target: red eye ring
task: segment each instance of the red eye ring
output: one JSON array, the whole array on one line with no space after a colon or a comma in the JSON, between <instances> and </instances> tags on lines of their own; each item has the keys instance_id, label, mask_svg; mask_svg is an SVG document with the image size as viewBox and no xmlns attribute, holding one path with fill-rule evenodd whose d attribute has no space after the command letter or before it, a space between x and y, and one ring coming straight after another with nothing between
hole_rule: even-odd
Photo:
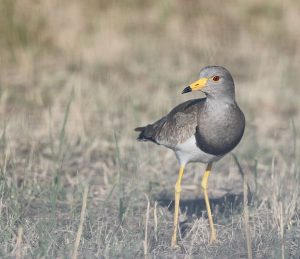
<instances>
[{"instance_id":1,"label":"red eye ring","mask_svg":"<svg viewBox=\"0 0 300 259\"><path fill-rule=\"evenodd\" d=\"M212 80L216 82L219 81L220 77L219 76L215 76L211 79L214 79Z\"/></svg>"}]
</instances>

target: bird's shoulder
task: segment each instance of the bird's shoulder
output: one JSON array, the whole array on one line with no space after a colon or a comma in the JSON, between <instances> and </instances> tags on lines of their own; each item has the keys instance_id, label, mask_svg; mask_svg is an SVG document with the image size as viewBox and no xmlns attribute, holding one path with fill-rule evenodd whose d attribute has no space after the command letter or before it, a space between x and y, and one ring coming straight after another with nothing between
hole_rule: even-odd
<instances>
[{"instance_id":1,"label":"bird's shoulder","mask_svg":"<svg viewBox=\"0 0 300 259\"><path fill-rule=\"evenodd\" d=\"M176 121L180 121L180 119L182 119L186 121L186 117L192 114L197 112L201 107L206 99L207 98L197 98L199 99L195 99L189 100L178 105L171 110L166 116L167 120L169 120L171 121L175 119Z\"/></svg>"}]
</instances>

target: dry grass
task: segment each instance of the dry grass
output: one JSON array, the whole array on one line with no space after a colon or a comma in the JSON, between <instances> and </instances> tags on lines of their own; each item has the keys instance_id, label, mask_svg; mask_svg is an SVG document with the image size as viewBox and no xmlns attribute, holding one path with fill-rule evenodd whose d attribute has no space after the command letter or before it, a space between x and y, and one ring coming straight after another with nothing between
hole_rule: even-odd
<instances>
[{"instance_id":1,"label":"dry grass","mask_svg":"<svg viewBox=\"0 0 300 259\"><path fill-rule=\"evenodd\" d=\"M250 239L253 258L300 258L299 181L299 120L300 22L300 4L296 1L225 1L150 1L65 1L2 0L0 4L0 149L0 258L70 258L74 252L74 245L79 258L127 258L147 256L151 258L247 258ZM243 213L243 180L234 159L229 155L216 164L209 183L219 241L213 245L208 244L209 229L200 187L200 178L204 168L200 165L189 165L183 180L180 250L172 251L170 247L173 191L178 168L175 157L170 151L153 145L136 142L133 128L157 119L178 103L196 96L179 94L185 85L196 79L201 67L210 64L224 65L233 73L237 88L237 98L246 115L247 127L243 141L234 152L243 171L248 177L252 198L245 217ZM85 185L90 187L84 216L80 216Z\"/></svg>"}]
</instances>

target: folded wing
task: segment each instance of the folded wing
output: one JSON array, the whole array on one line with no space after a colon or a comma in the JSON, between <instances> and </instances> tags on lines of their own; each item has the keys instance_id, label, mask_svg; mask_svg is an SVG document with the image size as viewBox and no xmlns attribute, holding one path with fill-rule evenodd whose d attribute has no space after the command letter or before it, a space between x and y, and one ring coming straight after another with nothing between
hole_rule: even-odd
<instances>
[{"instance_id":1,"label":"folded wing","mask_svg":"<svg viewBox=\"0 0 300 259\"><path fill-rule=\"evenodd\" d=\"M193 135L194 135L196 131L197 121L197 115L205 99L205 98L200 99L196 99L190 100L178 105L168 113L168 114L152 124L143 127L139 127L134 130L140 132L140 133L137 139L141 141L151 141L157 144L162 145L174 149L176 145L183 142Z\"/></svg>"}]
</instances>

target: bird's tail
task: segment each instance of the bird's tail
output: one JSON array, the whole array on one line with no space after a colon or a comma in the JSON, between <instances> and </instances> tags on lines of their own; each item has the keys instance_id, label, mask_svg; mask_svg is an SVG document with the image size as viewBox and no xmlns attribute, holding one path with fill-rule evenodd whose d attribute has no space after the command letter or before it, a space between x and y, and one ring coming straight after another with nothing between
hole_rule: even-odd
<instances>
[{"instance_id":1,"label":"bird's tail","mask_svg":"<svg viewBox=\"0 0 300 259\"><path fill-rule=\"evenodd\" d=\"M162 129L166 121L166 118L164 117L154 123L143 127L138 127L134 130L140 132L139 136L138 136L137 140L142 141L151 141L157 144L161 144L159 142L159 136Z\"/></svg>"},{"instance_id":2,"label":"bird's tail","mask_svg":"<svg viewBox=\"0 0 300 259\"><path fill-rule=\"evenodd\" d=\"M152 141L151 135L150 137L149 135L149 131L146 129L149 128L150 125L147 126L139 127L138 127L134 129L135 131L140 132L140 133L137 138L137 140L142 141L148 141L148 140Z\"/></svg>"}]
</instances>

